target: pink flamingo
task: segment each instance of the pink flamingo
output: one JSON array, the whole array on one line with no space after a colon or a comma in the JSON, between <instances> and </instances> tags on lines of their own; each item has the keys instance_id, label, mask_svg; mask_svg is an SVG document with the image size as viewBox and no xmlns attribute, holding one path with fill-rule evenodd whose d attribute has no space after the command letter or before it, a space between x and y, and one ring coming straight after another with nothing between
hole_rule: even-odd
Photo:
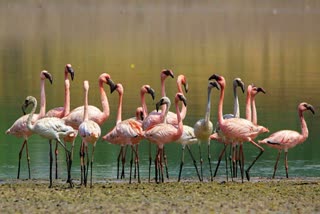
<instances>
[{"instance_id":1,"label":"pink flamingo","mask_svg":"<svg viewBox=\"0 0 320 214\"><path fill-rule=\"evenodd\" d=\"M68 78L68 74L70 74L72 81L74 78L74 71L71 64L66 64L65 66L64 73L65 89L64 106L62 107L57 107L48 111L46 114L47 117L53 117L62 118L69 114L70 112L70 82ZM57 159L58 153L58 142L56 142L55 152L55 168L56 166L55 176L56 180L58 177L58 163ZM69 142L66 138L65 140L64 138L65 142ZM74 137L73 141L75 139ZM73 143L73 142L74 141L70 142Z\"/></svg>"},{"instance_id":2,"label":"pink flamingo","mask_svg":"<svg viewBox=\"0 0 320 214\"><path fill-rule=\"evenodd\" d=\"M292 148L299 144L303 143L308 137L308 130L306 122L304 118L303 113L304 111L309 110L314 114L315 112L314 107L306 102L303 102L298 105L298 113L301 125L301 133L291 130L282 130L274 133L268 137L262 140L258 141L261 144L265 144L270 147L273 148L278 149L278 154L274 168L274 170L272 178L276 177L275 176L280 155L283 149L285 152L285 158L284 163L285 161L286 178L288 178L288 162L287 157L288 153L288 149Z\"/></svg>"},{"instance_id":3,"label":"pink flamingo","mask_svg":"<svg viewBox=\"0 0 320 214\"><path fill-rule=\"evenodd\" d=\"M206 142L208 147L208 158L209 164L211 181L213 179L212 176L211 158L210 147L210 138L209 138L213 130L213 125L211 121L210 120L211 98L212 88L217 88L219 91L219 85L215 82L211 82L211 80L208 84L207 91L207 102L206 109L205 118L200 119L195 123L194 127L194 131L195 135L198 140L198 144L200 157L201 180L202 182L203 178L203 172L202 167L203 161L201 151L201 142Z\"/></svg>"},{"instance_id":4,"label":"pink flamingo","mask_svg":"<svg viewBox=\"0 0 320 214\"><path fill-rule=\"evenodd\" d=\"M123 147L127 145L131 145L132 153L134 152L138 162L138 151L133 147L140 142L143 137L142 121L137 118L132 118L122 121L122 105L123 95L124 89L121 83L116 84L116 89L119 94L119 101L117 114L116 125L113 129L104 136L103 135L103 140L107 141L113 144L117 144L121 146L121 149L118 158L118 162L117 179L119 176L119 163L120 155L122 155L122 173L121 178L125 177L124 176L124 171L125 153L123 156ZM130 174L130 178L129 183L131 183L132 161L131 159ZM138 181L140 184L139 167L138 168ZM140 165L137 163L138 166Z\"/></svg>"},{"instance_id":5,"label":"pink flamingo","mask_svg":"<svg viewBox=\"0 0 320 214\"><path fill-rule=\"evenodd\" d=\"M100 97L103 110L103 111L96 107L91 105L88 106L88 120L92 120L101 126L108 118L110 113L108 100L105 92L103 86L104 83L109 85L112 92L115 88L115 86L109 74L104 73L99 76L99 83ZM83 122L84 106L80 106L71 111L68 115L61 119L65 120L66 124L69 125L75 129L78 130L79 125Z\"/></svg>"},{"instance_id":6,"label":"pink flamingo","mask_svg":"<svg viewBox=\"0 0 320 214\"><path fill-rule=\"evenodd\" d=\"M97 141L101 134L101 129L99 125L95 122L93 120L89 120L88 111L88 97L89 83L88 81L84 81L84 90L85 94L84 99L84 109L83 122L80 124L79 129L79 133L82 139L81 152L81 153L86 154L87 158L87 162L85 166L84 163L83 157L82 155L81 164L81 184L83 179L84 180L84 184L86 187L87 181L88 170L89 166L88 143L92 143L92 150L90 166L91 166L90 187L92 187L92 169L94 158L94 152L96 144Z\"/></svg>"},{"instance_id":7,"label":"pink flamingo","mask_svg":"<svg viewBox=\"0 0 320 214\"><path fill-rule=\"evenodd\" d=\"M177 127L171 124L169 124L164 121L164 123L160 123L152 127L151 127L144 132L144 137L151 142L155 144L157 144L158 149L155 161L156 182L158 182L158 168L161 172L161 176L162 180L163 183L163 169L162 164L163 152L163 148L165 144L178 140L181 136L183 132L183 124L179 108L179 100L180 102L181 100L186 107L186 99L183 94L178 92L175 96L175 105L177 118L178 122L179 122ZM162 97L160 101L157 103L157 107L162 105L165 104L171 101L166 97Z\"/></svg>"},{"instance_id":8,"label":"pink flamingo","mask_svg":"<svg viewBox=\"0 0 320 214\"><path fill-rule=\"evenodd\" d=\"M233 81L233 85L234 105L234 110L233 114L226 114L222 117L224 117L224 119L233 118L235 117L238 118L240 117L240 112L238 96L237 91L237 89L239 86L244 94L244 82L239 78L235 78ZM220 136L218 136L222 134L220 131L219 123L217 123L216 126L215 133L209 137L211 138L209 139L213 139L223 143L225 145L219 156L217 165L214 173L214 177L216 176L220 163L227 147L227 146L231 144L232 143L227 140L223 140L224 138ZM226 160L226 171L227 179L228 181L227 162L227 158Z\"/></svg>"},{"instance_id":9,"label":"pink flamingo","mask_svg":"<svg viewBox=\"0 0 320 214\"><path fill-rule=\"evenodd\" d=\"M20 177L20 168L22 153L24 149L25 146L26 148L26 152L28 168L28 176L29 180L31 178L30 167L30 158L28 150L28 139L32 134L32 133L27 127L27 120L29 116L30 115L24 115L16 120L13 124L6 132L6 134L8 134L13 135L19 138L22 137L24 138L24 141L21 147L19 154L18 170L17 179L21 178ZM34 114L32 118L32 123L33 123L37 120L45 116L46 106L45 85L45 79L48 79L52 85L53 78L52 80L52 75L48 72L44 70L40 72L40 79L41 85L40 89L41 99L40 110L39 114Z\"/></svg>"},{"instance_id":10,"label":"pink flamingo","mask_svg":"<svg viewBox=\"0 0 320 214\"><path fill-rule=\"evenodd\" d=\"M50 183L49 188L52 187L52 159L53 161L52 152L52 140L58 141L65 150L67 154L68 160L69 160L67 165L68 173L68 180L71 188L73 185L71 179L71 161L70 163L71 156L71 152L65 147L64 143L60 140L66 136L71 137L75 135L75 131L71 126L67 126L62 119L53 117L47 117L36 120L33 125L31 122L37 106L37 101L33 96L28 96L25 101L23 109L27 108L29 105L33 105L31 112L28 117L27 122L27 128L32 132L39 135L44 138L49 139L50 153L49 151L50 163L50 171L49 175Z\"/></svg>"},{"instance_id":11,"label":"pink flamingo","mask_svg":"<svg viewBox=\"0 0 320 214\"><path fill-rule=\"evenodd\" d=\"M213 79L217 81L221 88L219 103L218 108L218 121L222 132L224 136L234 142L242 143L246 142L250 142L255 146L260 149L260 153L256 157L247 169L246 172L247 179L250 180L249 171L256 161L257 161L264 151L264 149L255 142L254 143L254 139L261 133L270 132L267 128L253 124L251 121L241 118L237 118L223 119L223 105L225 85L225 81L224 77L214 74L209 79L209 81Z\"/></svg>"}]
</instances>

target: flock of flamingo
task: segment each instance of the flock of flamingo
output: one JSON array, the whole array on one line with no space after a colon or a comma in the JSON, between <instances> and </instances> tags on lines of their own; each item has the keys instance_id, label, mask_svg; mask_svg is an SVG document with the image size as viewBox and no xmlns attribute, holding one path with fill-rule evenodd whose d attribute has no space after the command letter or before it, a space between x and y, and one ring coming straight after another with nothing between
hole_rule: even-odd
<instances>
[{"instance_id":1,"label":"flock of flamingo","mask_svg":"<svg viewBox=\"0 0 320 214\"><path fill-rule=\"evenodd\" d=\"M247 86L246 109L246 118L240 118L239 102L237 92L238 87L245 93L245 86L240 78L235 78L233 82L234 102L234 113L223 115L223 105L226 81L223 76L214 74L208 78L207 106L204 118L198 120L192 127L182 123L187 114L187 100L183 90L188 93L188 84L185 76L180 74L177 78L177 92L174 98L175 113L170 111L171 100L166 96L165 81L168 77L174 78L173 71L165 69L160 72L161 81L161 98L156 105L156 109L148 113L144 94L150 94L154 100L154 90L148 85L143 85L140 90L141 106L137 108L135 117L124 120L122 118L122 101L124 90L122 83L115 84L109 74L103 73L98 78L101 102L103 110L88 104L89 81L84 81L83 85L84 91L84 105L70 111L70 83L69 76L74 79L74 71L71 64L67 64L64 70L65 98L63 107L57 107L46 112L45 82L47 78L52 85L52 75L45 70L40 72L41 92L40 109L39 114L35 114L37 106L37 99L32 96L27 96L22 107L25 115L16 120L6 133L18 137L25 138L19 153L18 172L17 178L20 179L20 166L23 149L26 149L29 178L31 178L30 169L30 158L28 150L28 139L33 133L49 140L50 149L49 154L50 164L49 177L50 183L49 187L52 187L52 172L53 158L52 140L56 141L55 152L55 176L58 177L58 166L57 157L59 144L63 147L66 153L67 171L67 181L72 188L73 184L71 176L71 169L73 157L74 143L78 133L82 140L80 151L81 179L80 185L87 186L87 180L90 165L90 184L92 188L92 168L94 160L94 151L96 143L101 136L101 125L106 122L110 114L108 99L103 84L109 85L111 93L117 91L119 98L117 114L115 126L106 134L101 139L121 147L117 160L117 178L124 178L124 169L127 146L131 146L130 177L131 181L133 162L135 166L134 174L140 184L138 146L142 139L149 141L149 183L152 162L151 149L151 143L157 146L156 156L154 161L155 169L155 179L157 183L164 182L164 171L166 171L166 177L169 178L167 164L167 158L164 148L167 143L176 142L182 144L182 154L178 181L180 181L184 162L184 150L187 149L192 159L199 180L203 182L203 160L201 150L201 144L206 143L211 182L216 175L219 166L227 147L230 146L231 160L230 168L232 178L236 177L239 164L242 182L245 174L248 181L250 178L249 171L265 150L260 143L279 150L274 168L273 177L274 179L281 151L285 151L285 163L286 175L288 179L288 166L287 157L288 149L304 142L308 136L308 128L303 115L304 111L309 110L314 114L314 107L307 103L303 102L298 105L298 114L301 124L301 133L291 130L282 130L274 133L257 143L254 139L260 134L270 131L257 123L257 115L255 101L255 97L259 92L266 93L264 89L251 84ZM246 170L244 170L243 142L248 142L261 150ZM211 97L212 89L220 90L220 95L218 107L218 121L215 127L210 120L211 106ZM210 144L211 140L223 143L224 147L220 153L216 168L213 173L210 151ZM200 173L190 145L198 143L200 163ZM88 144L92 144L91 157L89 161ZM28 106L33 106L30 114L25 113ZM121 176L119 171L120 161L122 162Z\"/></svg>"}]
</instances>

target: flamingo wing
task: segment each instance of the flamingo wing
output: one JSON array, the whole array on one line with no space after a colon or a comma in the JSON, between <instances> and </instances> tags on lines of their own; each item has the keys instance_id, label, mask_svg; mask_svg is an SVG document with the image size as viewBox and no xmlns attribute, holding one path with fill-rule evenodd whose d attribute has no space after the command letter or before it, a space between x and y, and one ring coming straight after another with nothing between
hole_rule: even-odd
<instances>
[{"instance_id":1,"label":"flamingo wing","mask_svg":"<svg viewBox=\"0 0 320 214\"><path fill-rule=\"evenodd\" d=\"M298 144L299 143L303 142L305 139L299 132L291 130L282 130L277 132L276 132L271 135L263 140L259 141L259 143L267 144L268 146L279 149L286 149L291 148Z\"/></svg>"}]
</instances>

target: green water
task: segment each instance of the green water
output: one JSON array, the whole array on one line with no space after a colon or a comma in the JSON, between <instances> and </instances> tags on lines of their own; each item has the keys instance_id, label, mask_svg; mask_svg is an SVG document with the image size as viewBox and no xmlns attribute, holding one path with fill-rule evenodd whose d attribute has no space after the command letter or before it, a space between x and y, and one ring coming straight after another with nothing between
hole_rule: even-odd
<instances>
[{"instance_id":1,"label":"green water","mask_svg":"<svg viewBox=\"0 0 320 214\"><path fill-rule=\"evenodd\" d=\"M320 146L318 142L319 112L318 83L320 79L320 22L320 6L318 1L267 1L263 2L249 1L174 1L161 1L157 2L141 1L23 1L4 1L0 3L0 116L2 120L0 126L1 133L0 152L0 179L16 178L18 153L23 140L3 134L21 114L21 105L28 94L40 98L39 72L44 69L53 75L54 81L52 85L46 84L47 110L63 105L64 90L63 71L65 63L71 63L76 73L75 79L71 84L71 109L82 105L83 95L82 85L84 80L90 80L89 103L101 108L97 79L102 72L108 72L114 81L123 83L125 90L123 112L123 118L131 117L140 103L139 90L143 84L150 84L156 91L156 100L147 99L149 110L154 109L156 102L160 97L160 71L164 68L171 68L176 75L185 74L188 80L190 90L187 95L188 103L188 112L184 123L192 126L199 119L205 116L207 78L215 72L226 77L227 85L224 112L230 114L233 110L233 101L231 83L235 77L239 77L247 84L253 83L264 88L268 94L257 96L258 121L272 132L282 129L300 130L299 120L297 114L297 105L304 100L316 107L316 115L306 112L305 116L309 130L309 139L304 143L289 151L289 176L320 176ZM96 178L116 178L116 160L119 147L98 140L93 173ZM48 178L48 153L49 147L47 141L37 136L32 136L29 141L32 178ZM251 171L252 176L271 176L277 152L267 147L265 152ZM174 179L177 175L180 160L181 147L175 144L171 144L166 147L168 156L170 176ZM118 96L107 91L111 114L109 119L102 127L102 134L107 133L115 124ZM148 153L147 143L143 140L140 147L141 169L142 177L147 177ZM186 153L186 164L182 175L186 178L196 176L191 160ZM214 91L212 97L211 120L216 124L218 92ZM259 151L251 145L245 144L245 150L247 165ZM79 138L76 145L73 177L79 178ZM173 98L176 91L176 79L166 81L167 96ZM215 167L218 154L222 146L212 141L213 166ZM65 175L64 152L60 149L59 161L61 178ZM27 167L25 157L23 155L21 178L27 178ZM245 95L239 94L242 117L244 113ZM284 176L283 157L277 175ZM209 174L207 162L205 158L204 173ZM196 157L198 158L198 146L192 146ZM222 167L219 176L226 176ZM202 146L205 157L206 146Z\"/></svg>"}]
</instances>

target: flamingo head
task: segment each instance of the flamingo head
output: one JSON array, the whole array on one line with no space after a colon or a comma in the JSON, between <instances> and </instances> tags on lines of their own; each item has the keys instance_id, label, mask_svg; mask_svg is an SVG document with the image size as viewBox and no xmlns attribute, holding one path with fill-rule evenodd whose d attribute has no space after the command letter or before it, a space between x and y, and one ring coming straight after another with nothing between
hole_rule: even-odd
<instances>
[{"instance_id":1,"label":"flamingo head","mask_svg":"<svg viewBox=\"0 0 320 214\"><path fill-rule=\"evenodd\" d=\"M110 75L106 73L104 73L99 76L99 80L100 84L105 83L109 85L111 93L113 93L113 92L116 88L116 86L112 80L111 79Z\"/></svg>"},{"instance_id":2,"label":"flamingo head","mask_svg":"<svg viewBox=\"0 0 320 214\"><path fill-rule=\"evenodd\" d=\"M84 90L87 91L89 90L89 83L86 79L84 82Z\"/></svg>"},{"instance_id":3,"label":"flamingo head","mask_svg":"<svg viewBox=\"0 0 320 214\"><path fill-rule=\"evenodd\" d=\"M180 74L177 78L177 83L179 88L179 84L181 83L184 87L185 92L188 93L188 89L189 91L188 86L187 80L185 76L181 74L181 76Z\"/></svg>"},{"instance_id":4,"label":"flamingo head","mask_svg":"<svg viewBox=\"0 0 320 214\"><path fill-rule=\"evenodd\" d=\"M65 69L65 74L67 75L69 73L71 77L71 81L72 80L74 79L74 71L71 65L72 64L66 64Z\"/></svg>"},{"instance_id":5,"label":"flamingo head","mask_svg":"<svg viewBox=\"0 0 320 214\"><path fill-rule=\"evenodd\" d=\"M302 112L308 110L309 110L314 114L315 114L315 110L313 106L312 105L305 102L303 102L299 104L298 109L298 110Z\"/></svg>"},{"instance_id":6,"label":"flamingo head","mask_svg":"<svg viewBox=\"0 0 320 214\"><path fill-rule=\"evenodd\" d=\"M52 76L48 71L44 70L42 72L41 70L40 77L42 80L47 79L49 80L52 85L53 80Z\"/></svg>"},{"instance_id":7,"label":"flamingo head","mask_svg":"<svg viewBox=\"0 0 320 214\"><path fill-rule=\"evenodd\" d=\"M117 83L115 86L115 88L111 93L116 90L120 96L121 95L124 93L124 89L122 84L121 83Z\"/></svg>"},{"instance_id":8,"label":"flamingo head","mask_svg":"<svg viewBox=\"0 0 320 214\"><path fill-rule=\"evenodd\" d=\"M265 88L264 90L262 87L257 87L252 84L251 92L251 96L253 97L260 92L261 92L265 94L266 94Z\"/></svg>"},{"instance_id":9,"label":"flamingo head","mask_svg":"<svg viewBox=\"0 0 320 214\"><path fill-rule=\"evenodd\" d=\"M137 107L136 112L136 119L139 120L143 121L144 120L144 116L143 109L140 105L140 107Z\"/></svg>"},{"instance_id":10,"label":"flamingo head","mask_svg":"<svg viewBox=\"0 0 320 214\"><path fill-rule=\"evenodd\" d=\"M169 98L167 97L163 97L159 100L160 101L156 103L156 107L157 113L158 111L160 107L160 106L164 105L168 105L167 106L171 104L171 102Z\"/></svg>"},{"instance_id":11,"label":"flamingo head","mask_svg":"<svg viewBox=\"0 0 320 214\"><path fill-rule=\"evenodd\" d=\"M159 76L161 76L161 80L163 80L167 78L168 76L172 76L170 77L174 78L174 75L172 70L168 69L164 69L161 71L161 75Z\"/></svg>"},{"instance_id":12,"label":"flamingo head","mask_svg":"<svg viewBox=\"0 0 320 214\"><path fill-rule=\"evenodd\" d=\"M224 77L216 74L214 74L208 78L210 79L208 80L216 80L220 86L220 88L224 88L226 83L225 84L225 80Z\"/></svg>"},{"instance_id":13,"label":"flamingo head","mask_svg":"<svg viewBox=\"0 0 320 214\"><path fill-rule=\"evenodd\" d=\"M31 103L33 106L37 104L37 101L35 97L31 96L27 96L23 105L22 106L22 110L25 115L26 113L26 111L25 111Z\"/></svg>"},{"instance_id":14,"label":"flamingo head","mask_svg":"<svg viewBox=\"0 0 320 214\"><path fill-rule=\"evenodd\" d=\"M239 78L235 78L233 82L233 86L234 88L239 87L240 87L243 93L245 92L245 85L243 81Z\"/></svg>"},{"instance_id":15,"label":"flamingo head","mask_svg":"<svg viewBox=\"0 0 320 214\"><path fill-rule=\"evenodd\" d=\"M153 89L148 85L144 85L141 87L141 91L140 89L141 96L146 93L149 93L154 101L155 96L155 92L154 89Z\"/></svg>"},{"instance_id":16,"label":"flamingo head","mask_svg":"<svg viewBox=\"0 0 320 214\"><path fill-rule=\"evenodd\" d=\"M182 101L185 107L186 105L187 107L187 100L185 96L181 93L178 92L175 97L175 100L180 101Z\"/></svg>"}]
</instances>

